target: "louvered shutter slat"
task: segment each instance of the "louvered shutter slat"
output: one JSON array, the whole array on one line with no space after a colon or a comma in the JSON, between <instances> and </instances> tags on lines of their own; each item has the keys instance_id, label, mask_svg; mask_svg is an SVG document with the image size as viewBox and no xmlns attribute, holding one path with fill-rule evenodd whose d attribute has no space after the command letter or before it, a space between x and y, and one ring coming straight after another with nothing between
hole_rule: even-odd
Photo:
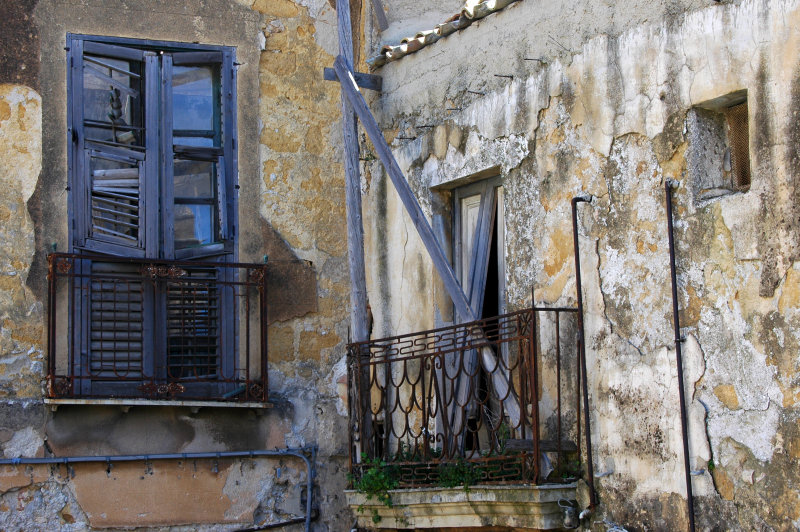
<instances>
[{"instance_id":1,"label":"louvered shutter slat","mask_svg":"<svg viewBox=\"0 0 800 532\"><path fill-rule=\"evenodd\" d=\"M144 299L144 284L138 277L138 272L135 266L94 261L91 266L92 275L109 275L101 279L95 279L90 284L90 317L89 342L90 352L89 367L93 376L99 378L125 377L136 378L142 377L142 370L145 336L142 314Z\"/></svg>"}]
</instances>

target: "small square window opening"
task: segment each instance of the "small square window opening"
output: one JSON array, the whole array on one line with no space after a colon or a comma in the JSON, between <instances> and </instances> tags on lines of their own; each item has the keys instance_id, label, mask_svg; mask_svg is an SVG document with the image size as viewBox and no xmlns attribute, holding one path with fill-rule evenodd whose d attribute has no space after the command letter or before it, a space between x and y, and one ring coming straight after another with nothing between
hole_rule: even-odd
<instances>
[{"instance_id":1,"label":"small square window opening","mask_svg":"<svg viewBox=\"0 0 800 532\"><path fill-rule=\"evenodd\" d=\"M749 146L749 126L747 96L746 91L739 91L703 103L690 110L687 123L689 146L687 156L689 166L688 171L696 199L706 200L738 192L744 192L749 189L751 181Z\"/></svg>"}]
</instances>

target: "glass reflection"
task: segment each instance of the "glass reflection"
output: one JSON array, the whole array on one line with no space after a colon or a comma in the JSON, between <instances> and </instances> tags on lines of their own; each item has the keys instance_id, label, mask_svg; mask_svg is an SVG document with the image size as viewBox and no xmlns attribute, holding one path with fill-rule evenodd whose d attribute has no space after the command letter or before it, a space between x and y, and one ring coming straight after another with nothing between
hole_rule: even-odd
<instances>
[{"instance_id":1,"label":"glass reflection","mask_svg":"<svg viewBox=\"0 0 800 532\"><path fill-rule=\"evenodd\" d=\"M213 243L214 241L214 208L210 205L195 205L177 204L174 209L175 223L174 229L175 233L175 249L183 249Z\"/></svg>"},{"instance_id":2,"label":"glass reflection","mask_svg":"<svg viewBox=\"0 0 800 532\"><path fill-rule=\"evenodd\" d=\"M87 138L107 142L131 145L141 145L143 141L142 135L137 132L135 126L141 125L141 78L131 70L138 65L124 60L85 55L84 59L83 76L83 108L84 120L89 122L86 129Z\"/></svg>"},{"instance_id":3,"label":"glass reflection","mask_svg":"<svg viewBox=\"0 0 800 532\"><path fill-rule=\"evenodd\" d=\"M215 163L204 161L174 160L174 196L177 198L212 198L215 196L214 191L214 183Z\"/></svg>"},{"instance_id":4,"label":"glass reflection","mask_svg":"<svg viewBox=\"0 0 800 532\"><path fill-rule=\"evenodd\" d=\"M214 117L214 83L213 68L206 66L174 66L172 82L173 94L173 127L177 130L215 130Z\"/></svg>"}]
</instances>

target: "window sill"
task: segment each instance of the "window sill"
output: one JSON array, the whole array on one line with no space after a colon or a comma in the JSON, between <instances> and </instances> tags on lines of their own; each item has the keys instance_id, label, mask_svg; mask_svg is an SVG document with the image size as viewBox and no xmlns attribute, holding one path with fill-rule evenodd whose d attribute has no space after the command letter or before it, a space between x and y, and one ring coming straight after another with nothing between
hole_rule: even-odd
<instances>
[{"instance_id":1,"label":"window sill","mask_svg":"<svg viewBox=\"0 0 800 532\"><path fill-rule=\"evenodd\" d=\"M346 500L361 527L376 529L390 528L423 529L456 528L460 529L487 526L497 526L539 530L562 529L564 513L558 505L559 499L575 500L577 495L577 483L564 484L524 485L483 485L471 486L467 492L462 488L418 488L390 490L393 506L386 506L374 499L368 501L365 494L352 490L345 491ZM373 510L381 519L376 525L373 521ZM362 512L357 511L359 507L364 508Z\"/></svg>"},{"instance_id":2,"label":"window sill","mask_svg":"<svg viewBox=\"0 0 800 532\"><path fill-rule=\"evenodd\" d=\"M92 406L115 406L122 407L127 411L130 407L137 406L184 407L191 408L194 413L201 408L247 408L259 411L272 408L272 403L264 402L238 402L187 400L161 400L139 399L95 399L91 398L83 399L76 398L62 399L45 398L44 402L53 411L57 410L59 406L71 406L75 405Z\"/></svg>"}]
</instances>

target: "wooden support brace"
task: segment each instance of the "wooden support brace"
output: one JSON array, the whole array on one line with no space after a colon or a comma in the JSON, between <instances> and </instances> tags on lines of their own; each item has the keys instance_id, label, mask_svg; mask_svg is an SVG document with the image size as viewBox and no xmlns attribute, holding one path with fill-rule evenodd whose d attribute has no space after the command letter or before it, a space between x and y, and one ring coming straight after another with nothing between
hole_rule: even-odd
<instances>
[{"instance_id":1,"label":"wooden support brace","mask_svg":"<svg viewBox=\"0 0 800 532\"><path fill-rule=\"evenodd\" d=\"M359 155L359 148L357 136L357 118L348 99L343 92L341 106L342 104L344 144L345 151L344 157L346 181L345 185L348 237L348 251L351 281L351 315L352 341L357 342L368 340L366 303L366 290L363 242L363 232L361 198L361 183L358 159ZM353 51L349 4L348 0L337 0L337 15L340 55L347 71L352 72Z\"/></svg>"},{"instance_id":2,"label":"wooden support brace","mask_svg":"<svg viewBox=\"0 0 800 532\"><path fill-rule=\"evenodd\" d=\"M393 183L408 214L433 262L434 266L440 274L446 289L452 300L459 315L468 321L474 321L476 318L464 293L428 222L395 159L376 121L359 91L354 78L347 67L344 59L340 56L334 61L334 68L340 81L343 92L349 100L373 144Z\"/></svg>"},{"instance_id":3,"label":"wooden support brace","mask_svg":"<svg viewBox=\"0 0 800 532\"><path fill-rule=\"evenodd\" d=\"M377 75L362 73L358 72L354 72L353 75L356 82L359 87L366 89L380 92L382 89L382 77ZM334 69L329 67L325 67L323 73L325 81L339 81Z\"/></svg>"},{"instance_id":4,"label":"wooden support brace","mask_svg":"<svg viewBox=\"0 0 800 532\"><path fill-rule=\"evenodd\" d=\"M361 342L369 339L367 311L367 297L364 252L361 194L361 182L359 164L359 147L357 133L357 118L352 106L343 91L341 99L344 151L348 257L351 286L350 293L351 342ZM371 453L369 445L372 440L372 422L369 391L370 381L369 353L359 353L359 389L367 391L359 398L358 409L360 413L359 440L364 447L358 448L357 457L363 452ZM349 0L336 0L336 7L340 57L348 72L353 72L353 44Z\"/></svg>"},{"instance_id":5,"label":"wooden support brace","mask_svg":"<svg viewBox=\"0 0 800 532\"><path fill-rule=\"evenodd\" d=\"M439 244L433 231L395 159L377 123L360 92L353 76L343 56L338 56L333 64L343 92L347 97L371 140L393 184L435 267L439 274L448 293L454 304L457 314L467 321L476 321L477 318L451 266ZM485 346L481 350L481 362L484 368L492 377L494 388L499 398L504 399L504 407L510 418L513 426L517 426L521 418L519 402L510 389L506 376L497 370L498 360L491 348ZM475 336L482 335L481 331L475 331ZM452 427L456 432L458 427Z\"/></svg>"}]
</instances>

